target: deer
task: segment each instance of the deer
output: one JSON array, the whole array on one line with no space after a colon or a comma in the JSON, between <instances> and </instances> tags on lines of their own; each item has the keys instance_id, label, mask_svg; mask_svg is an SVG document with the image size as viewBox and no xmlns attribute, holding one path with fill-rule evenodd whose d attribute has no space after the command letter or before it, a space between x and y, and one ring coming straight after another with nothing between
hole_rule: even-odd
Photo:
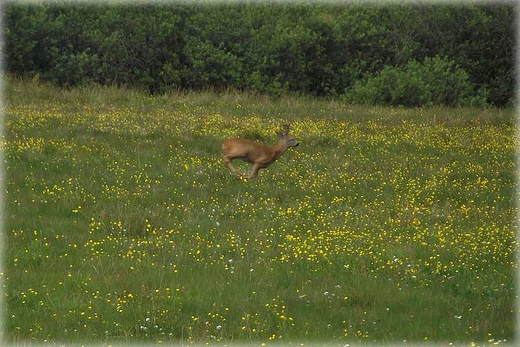
<instances>
[{"instance_id":1,"label":"deer","mask_svg":"<svg viewBox=\"0 0 520 347\"><path fill-rule=\"evenodd\" d=\"M223 157L225 166L230 169L233 175L239 175L245 178L256 179L260 169L266 168L274 162L290 147L296 147L300 144L289 135L289 124L284 124L281 131L277 133L279 141L272 146L267 146L257 142L248 139L238 138L230 138L224 141L222 145ZM251 173L247 176L237 170L232 164L233 159L239 159L251 164Z\"/></svg>"}]
</instances>

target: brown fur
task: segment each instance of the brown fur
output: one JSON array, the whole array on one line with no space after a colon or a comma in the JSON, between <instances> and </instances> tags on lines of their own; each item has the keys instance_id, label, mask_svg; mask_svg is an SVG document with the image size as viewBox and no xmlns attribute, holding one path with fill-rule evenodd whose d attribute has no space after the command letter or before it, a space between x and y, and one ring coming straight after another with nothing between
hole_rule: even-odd
<instances>
[{"instance_id":1,"label":"brown fur","mask_svg":"<svg viewBox=\"0 0 520 347\"><path fill-rule=\"evenodd\" d=\"M278 133L279 141L274 145L270 147L247 139L235 138L227 139L222 146L224 162L225 166L229 168L233 174L239 174L242 176L249 178L256 178L259 169L266 168L279 158L289 147L295 147L300 144L289 135L289 125L283 125L283 131ZM232 160L239 159L251 164L251 173L248 177L241 173L232 165Z\"/></svg>"}]
</instances>

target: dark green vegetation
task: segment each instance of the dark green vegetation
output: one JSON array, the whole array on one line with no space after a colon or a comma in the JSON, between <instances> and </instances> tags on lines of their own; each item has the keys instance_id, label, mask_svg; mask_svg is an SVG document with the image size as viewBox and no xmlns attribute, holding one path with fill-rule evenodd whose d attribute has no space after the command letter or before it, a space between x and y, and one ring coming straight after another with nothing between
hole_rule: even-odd
<instances>
[{"instance_id":1,"label":"dark green vegetation","mask_svg":"<svg viewBox=\"0 0 520 347\"><path fill-rule=\"evenodd\" d=\"M162 96L146 96L134 91L113 88L57 89L13 81L7 83L6 134L2 144L6 161L3 292L7 311L5 323L7 340L17 342L152 342L282 342L325 341L332 343L426 341L437 343L500 343L513 340L516 262L514 179L518 174L514 162L516 143L513 111L489 109L359 107L307 98L260 99L243 94L173 93ZM260 174L257 182L234 179L222 164L219 146L226 137L247 134L268 143L275 141L275 132L285 121L292 124L292 134L301 143Z\"/></svg>"},{"instance_id":2,"label":"dark green vegetation","mask_svg":"<svg viewBox=\"0 0 520 347\"><path fill-rule=\"evenodd\" d=\"M290 92L358 103L414 106L421 105L508 105L514 102L514 4L480 5L475 4L407 6L385 5L298 5L278 4L258 5L247 1L239 4L218 6L177 4L128 6L66 5L22 5L11 2L5 6L6 67L9 73L30 79L34 78L61 86L72 86L96 84L133 86L155 95L178 89L215 90L241 90L278 97Z\"/></svg>"}]
</instances>

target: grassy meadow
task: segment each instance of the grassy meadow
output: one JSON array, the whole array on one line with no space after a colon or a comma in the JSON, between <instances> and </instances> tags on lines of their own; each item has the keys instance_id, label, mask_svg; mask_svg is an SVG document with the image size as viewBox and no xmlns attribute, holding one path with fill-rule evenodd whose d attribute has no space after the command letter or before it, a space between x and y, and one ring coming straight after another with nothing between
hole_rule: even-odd
<instances>
[{"instance_id":1,"label":"grassy meadow","mask_svg":"<svg viewBox=\"0 0 520 347\"><path fill-rule=\"evenodd\" d=\"M5 84L3 152L5 160L3 254L4 325L6 341L17 344L33 342L118 344L139 342L196 344L250 342L255 344L328 342L338 344L423 342L471 345L506 344L514 340L515 314L516 233L515 176L516 127L513 110L428 108L416 109L355 106L292 96L275 100L247 94L181 93L150 97L131 90L101 87L65 91L34 83L9 80ZM271 144L276 141L275 133L285 122L291 123L292 135L301 145L290 149L254 181L235 179L223 165L220 146L225 138L239 136Z\"/></svg>"}]
</instances>

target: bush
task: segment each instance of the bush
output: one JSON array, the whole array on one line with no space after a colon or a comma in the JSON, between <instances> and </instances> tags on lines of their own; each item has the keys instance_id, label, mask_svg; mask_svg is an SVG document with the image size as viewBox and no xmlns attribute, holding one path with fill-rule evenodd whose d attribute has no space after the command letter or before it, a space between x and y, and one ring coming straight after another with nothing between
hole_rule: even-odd
<instances>
[{"instance_id":1,"label":"bush","mask_svg":"<svg viewBox=\"0 0 520 347\"><path fill-rule=\"evenodd\" d=\"M499 6L373 6L266 4L246 3L212 6L205 4L144 4L137 6L68 5L63 0L52 4L15 4L9 1L5 8L5 65L7 74L31 79L38 74L41 81L67 87L93 84L137 87L154 95L180 89L246 90L275 97L292 93L339 99L346 93L345 99L360 102L418 105L437 103L450 105L487 103L502 107L514 99L514 7L509 5Z\"/></svg>"},{"instance_id":2,"label":"bush","mask_svg":"<svg viewBox=\"0 0 520 347\"><path fill-rule=\"evenodd\" d=\"M469 75L452 61L437 56L433 58L426 58L422 63L412 60L405 67L386 67L381 71L355 83L353 87L344 93L344 100L353 103L362 103L380 105L386 104L408 106L436 105L457 106L481 106L486 104L486 90L475 91L474 87L469 80Z\"/></svg>"}]
</instances>

